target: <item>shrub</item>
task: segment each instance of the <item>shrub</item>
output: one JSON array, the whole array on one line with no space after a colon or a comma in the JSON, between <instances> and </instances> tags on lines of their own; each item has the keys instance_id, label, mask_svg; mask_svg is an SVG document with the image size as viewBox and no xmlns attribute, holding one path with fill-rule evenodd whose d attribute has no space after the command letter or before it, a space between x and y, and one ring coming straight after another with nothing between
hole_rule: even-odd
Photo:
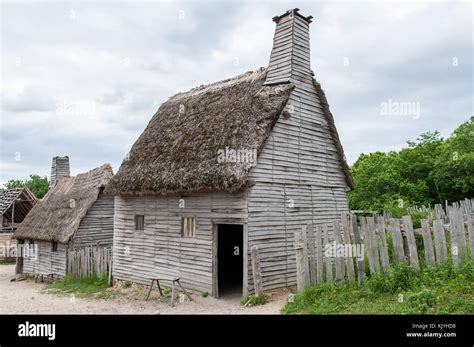
<instances>
[{"instance_id":1,"label":"shrub","mask_svg":"<svg viewBox=\"0 0 474 347\"><path fill-rule=\"evenodd\" d=\"M268 301L267 296L264 294L257 295L253 294L252 294L242 298L241 303L241 305L246 306L250 306L263 305L267 303Z\"/></svg>"},{"instance_id":2,"label":"shrub","mask_svg":"<svg viewBox=\"0 0 474 347\"><path fill-rule=\"evenodd\" d=\"M201 296L205 298L206 297L208 297L209 293L206 291L202 292L201 291Z\"/></svg>"},{"instance_id":3,"label":"shrub","mask_svg":"<svg viewBox=\"0 0 474 347\"><path fill-rule=\"evenodd\" d=\"M425 288L420 291L415 293L411 293L407 294L406 301L407 305L412 308L422 313L426 313L430 307L433 307L436 303L436 298L432 291Z\"/></svg>"}]
</instances>

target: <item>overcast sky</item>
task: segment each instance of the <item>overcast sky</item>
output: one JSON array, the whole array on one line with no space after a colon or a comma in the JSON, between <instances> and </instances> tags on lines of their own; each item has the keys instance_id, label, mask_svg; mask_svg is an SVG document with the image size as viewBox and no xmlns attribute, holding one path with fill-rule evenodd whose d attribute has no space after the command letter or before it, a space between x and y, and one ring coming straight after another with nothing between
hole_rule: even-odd
<instances>
[{"instance_id":1,"label":"overcast sky","mask_svg":"<svg viewBox=\"0 0 474 347\"><path fill-rule=\"evenodd\" d=\"M472 115L473 79L472 2L405 3L357 2L221 2L202 1L181 2L128 1L114 2L2 2L1 7L1 150L0 185L12 178L27 178L29 174L49 175L52 155L70 155L72 175L83 172L107 162L117 171L124 156L163 101L180 91L230 77L268 64L275 25L271 18L291 8L300 7L300 13L315 17L310 29L312 68L326 93L348 161L352 164L362 152L398 150L423 132L437 129L445 137ZM411 106L399 113L398 106Z\"/></svg>"}]
</instances>

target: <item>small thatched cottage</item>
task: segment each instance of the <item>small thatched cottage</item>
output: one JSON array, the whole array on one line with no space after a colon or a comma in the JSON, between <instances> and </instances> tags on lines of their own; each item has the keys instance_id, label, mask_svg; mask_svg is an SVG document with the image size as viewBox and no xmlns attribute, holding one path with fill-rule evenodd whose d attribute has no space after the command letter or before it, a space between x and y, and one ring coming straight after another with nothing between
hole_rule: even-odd
<instances>
[{"instance_id":1,"label":"small thatched cottage","mask_svg":"<svg viewBox=\"0 0 474 347\"><path fill-rule=\"evenodd\" d=\"M114 198L103 195L103 189L113 176L112 168L109 164L105 164L88 172L80 174L74 177L69 177L69 157L55 157L53 160L51 180L54 182L43 199L37 203L15 232L14 237L29 248L24 257L17 260L21 265L18 271L31 274L52 274L63 277L67 271L67 256L69 250L91 245L112 246L113 228Z\"/></svg>"},{"instance_id":2,"label":"small thatched cottage","mask_svg":"<svg viewBox=\"0 0 474 347\"><path fill-rule=\"evenodd\" d=\"M216 296L228 289L237 290L244 295L253 291L249 250L254 244L259 246L264 290L294 285L296 281L295 256L293 241L294 233L307 223L321 224L332 220L348 208L347 192L354 186L325 95L319 83L314 79L310 64L309 26L312 17L304 17L295 9L275 18L276 28L269 66L222 81L177 94L162 104L132 148L104 193L115 195L113 278L149 284L151 278L166 275L179 276L187 288L196 291L206 291Z\"/></svg>"}]
</instances>

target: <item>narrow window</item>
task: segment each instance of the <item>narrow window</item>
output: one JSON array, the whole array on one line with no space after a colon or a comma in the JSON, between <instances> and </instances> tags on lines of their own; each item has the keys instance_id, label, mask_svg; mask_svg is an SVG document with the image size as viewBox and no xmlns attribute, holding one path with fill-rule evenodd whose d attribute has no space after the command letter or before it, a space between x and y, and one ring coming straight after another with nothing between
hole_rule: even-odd
<instances>
[{"instance_id":1,"label":"narrow window","mask_svg":"<svg viewBox=\"0 0 474 347\"><path fill-rule=\"evenodd\" d=\"M144 230L144 215L135 215L135 230Z\"/></svg>"},{"instance_id":2,"label":"narrow window","mask_svg":"<svg viewBox=\"0 0 474 347\"><path fill-rule=\"evenodd\" d=\"M52 252L57 252L57 242L52 242L52 250L51 248Z\"/></svg>"},{"instance_id":3,"label":"narrow window","mask_svg":"<svg viewBox=\"0 0 474 347\"><path fill-rule=\"evenodd\" d=\"M34 245L34 240L29 240L29 245Z\"/></svg>"},{"instance_id":4,"label":"narrow window","mask_svg":"<svg viewBox=\"0 0 474 347\"><path fill-rule=\"evenodd\" d=\"M182 236L185 237L193 237L195 236L196 224L196 219L192 217L183 217L182 222Z\"/></svg>"}]
</instances>

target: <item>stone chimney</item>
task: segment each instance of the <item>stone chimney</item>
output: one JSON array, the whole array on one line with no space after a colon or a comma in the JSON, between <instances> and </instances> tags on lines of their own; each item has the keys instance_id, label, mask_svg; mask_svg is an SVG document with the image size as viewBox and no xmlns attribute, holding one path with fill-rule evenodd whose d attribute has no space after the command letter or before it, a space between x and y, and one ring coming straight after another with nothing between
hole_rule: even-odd
<instances>
[{"instance_id":1,"label":"stone chimney","mask_svg":"<svg viewBox=\"0 0 474 347\"><path fill-rule=\"evenodd\" d=\"M273 20L276 24L273 46L270 58L265 84L270 84L283 83L298 80L302 81L311 80L313 74L311 70L310 63L309 25L312 20L312 16L305 17L299 13L299 9L295 8L286 12L283 15L274 17Z\"/></svg>"},{"instance_id":2,"label":"stone chimney","mask_svg":"<svg viewBox=\"0 0 474 347\"><path fill-rule=\"evenodd\" d=\"M67 156L62 157L58 156L54 156L52 160L51 174L49 186L50 189L54 187L59 181L61 178L70 176L70 170L69 157Z\"/></svg>"}]
</instances>

